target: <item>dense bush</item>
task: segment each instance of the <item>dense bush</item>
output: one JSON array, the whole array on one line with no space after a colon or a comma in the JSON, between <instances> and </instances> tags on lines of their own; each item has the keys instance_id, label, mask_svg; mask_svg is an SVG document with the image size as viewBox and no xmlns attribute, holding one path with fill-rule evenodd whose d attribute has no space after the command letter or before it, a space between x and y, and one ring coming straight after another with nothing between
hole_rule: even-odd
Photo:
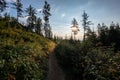
<instances>
[{"instance_id":1,"label":"dense bush","mask_svg":"<svg viewBox=\"0 0 120 80\"><path fill-rule=\"evenodd\" d=\"M45 60L43 63L43 57L41 57L38 55L37 57L33 56L31 55L33 54L29 54L33 51L31 51L32 49L28 47L18 46L13 46L5 45L7 46L3 46L0 50L0 79L3 80L9 79L24 80L45 80L46 74L45 76L47 69L47 64L46 59L48 59L44 57L44 61Z\"/></svg>"},{"instance_id":2,"label":"dense bush","mask_svg":"<svg viewBox=\"0 0 120 80\"><path fill-rule=\"evenodd\" d=\"M118 53L114 53L114 50L111 48L102 48L98 47L98 48L93 47L93 45L89 42L83 43L85 44L81 43L80 42L78 47L78 43L71 43L68 41L66 42L62 42L57 46L55 50L55 54L57 58L58 62L65 74L66 75L65 80L119 80L120 78L120 69L119 71L120 66L119 57L120 59L120 54Z\"/></svg>"}]
</instances>

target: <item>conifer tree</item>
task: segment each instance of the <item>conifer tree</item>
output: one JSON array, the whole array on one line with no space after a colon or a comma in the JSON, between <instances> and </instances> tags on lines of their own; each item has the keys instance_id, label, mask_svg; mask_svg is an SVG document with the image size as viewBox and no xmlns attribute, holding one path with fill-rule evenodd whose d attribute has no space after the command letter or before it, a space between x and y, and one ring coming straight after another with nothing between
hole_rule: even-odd
<instances>
[{"instance_id":1,"label":"conifer tree","mask_svg":"<svg viewBox=\"0 0 120 80\"><path fill-rule=\"evenodd\" d=\"M27 18L28 26L28 30L33 31L36 20L36 16L35 13L36 15L36 10L34 8L34 6L33 8L30 4L28 8L25 9L27 10L25 10L28 15L28 20Z\"/></svg>"},{"instance_id":2,"label":"conifer tree","mask_svg":"<svg viewBox=\"0 0 120 80\"><path fill-rule=\"evenodd\" d=\"M45 3L43 10L43 15L45 23L44 24L45 37L50 38L52 38L52 34L51 27L49 23L49 16L51 16L50 10L51 8L50 9L50 4L46 3L48 2L46 0Z\"/></svg>"},{"instance_id":3,"label":"conifer tree","mask_svg":"<svg viewBox=\"0 0 120 80\"><path fill-rule=\"evenodd\" d=\"M72 27L72 31L74 34L74 38L75 40L75 36L78 32L79 31L78 24L77 20L74 18L73 17L72 25L71 29Z\"/></svg>"},{"instance_id":4,"label":"conifer tree","mask_svg":"<svg viewBox=\"0 0 120 80\"><path fill-rule=\"evenodd\" d=\"M39 17L36 21L36 33L42 35L42 19L40 18Z\"/></svg>"},{"instance_id":5,"label":"conifer tree","mask_svg":"<svg viewBox=\"0 0 120 80\"><path fill-rule=\"evenodd\" d=\"M7 6L7 4L5 0L0 0L0 13L4 11Z\"/></svg>"},{"instance_id":6,"label":"conifer tree","mask_svg":"<svg viewBox=\"0 0 120 80\"><path fill-rule=\"evenodd\" d=\"M84 41L85 41L86 33L86 32L90 30L90 27L88 27L92 24L91 21L88 20L89 17L87 13L86 14L85 10L82 16L83 17L82 22L84 23L82 23L84 31L83 40Z\"/></svg>"},{"instance_id":7,"label":"conifer tree","mask_svg":"<svg viewBox=\"0 0 120 80\"><path fill-rule=\"evenodd\" d=\"M16 9L17 13L17 20L18 22L18 18L22 16L22 11L23 13L22 6L23 6L21 2L21 0L16 0L16 2L12 3L14 7L12 8Z\"/></svg>"}]
</instances>

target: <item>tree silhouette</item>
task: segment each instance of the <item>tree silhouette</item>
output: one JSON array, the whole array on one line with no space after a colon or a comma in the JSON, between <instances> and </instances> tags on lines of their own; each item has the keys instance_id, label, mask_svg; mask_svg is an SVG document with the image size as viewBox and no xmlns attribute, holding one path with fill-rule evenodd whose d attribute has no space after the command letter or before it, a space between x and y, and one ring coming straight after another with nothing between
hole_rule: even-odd
<instances>
[{"instance_id":1,"label":"tree silhouette","mask_svg":"<svg viewBox=\"0 0 120 80\"><path fill-rule=\"evenodd\" d=\"M72 29L73 34L74 32L74 38L75 40L75 36L78 32L79 31L78 27L78 23L76 19L74 17L72 23L73 26L71 27Z\"/></svg>"},{"instance_id":2,"label":"tree silhouette","mask_svg":"<svg viewBox=\"0 0 120 80\"><path fill-rule=\"evenodd\" d=\"M4 10L7 6L6 7L7 4L5 0L0 0L0 13L4 11Z\"/></svg>"},{"instance_id":3,"label":"tree silhouette","mask_svg":"<svg viewBox=\"0 0 120 80\"><path fill-rule=\"evenodd\" d=\"M109 32L108 34L109 31L107 26L106 26L103 22L101 26L99 23L98 28L99 26L98 33L99 31L98 36L99 42L100 42L106 46L109 45L109 37L108 39Z\"/></svg>"},{"instance_id":4,"label":"tree silhouette","mask_svg":"<svg viewBox=\"0 0 120 80\"><path fill-rule=\"evenodd\" d=\"M50 4L46 3L48 2L46 0L45 3L43 10L43 15L45 23L44 24L45 36L45 37L50 38L52 38L52 34L51 29L49 22L49 16L51 16L50 10L51 8L50 9Z\"/></svg>"},{"instance_id":5,"label":"tree silhouette","mask_svg":"<svg viewBox=\"0 0 120 80\"><path fill-rule=\"evenodd\" d=\"M28 8L27 7L25 11L28 15L28 20L27 18L28 25L28 29L32 31L34 28L34 26L36 21L36 17L35 13L36 15L36 11L30 4Z\"/></svg>"},{"instance_id":6,"label":"tree silhouette","mask_svg":"<svg viewBox=\"0 0 120 80\"><path fill-rule=\"evenodd\" d=\"M116 25L113 21L110 26L106 26L103 22L102 25L98 24L98 43L99 41L102 45L103 46L110 46L114 47L114 51L116 51L120 50L120 35L119 37L120 33L120 28L118 22Z\"/></svg>"},{"instance_id":7,"label":"tree silhouette","mask_svg":"<svg viewBox=\"0 0 120 80\"><path fill-rule=\"evenodd\" d=\"M88 21L89 16L88 15L84 10L84 12L82 16L83 17L82 22L84 23L82 23L84 31L83 41L85 41L86 33L86 31L90 30L90 27L88 27L92 24L91 21Z\"/></svg>"},{"instance_id":8,"label":"tree silhouette","mask_svg":"<svg viewBox=\"0 0 120 80\"><path fill-rule=\"evenodd\" d=\"M17 13L17 20L18 22L18 18L22 16L22 11L23 13L22 6L23 6L21 2L21 0L16 0L16 2L12 3L14 7L12 8L16 9Z\"/></svg>"}]
</instances>

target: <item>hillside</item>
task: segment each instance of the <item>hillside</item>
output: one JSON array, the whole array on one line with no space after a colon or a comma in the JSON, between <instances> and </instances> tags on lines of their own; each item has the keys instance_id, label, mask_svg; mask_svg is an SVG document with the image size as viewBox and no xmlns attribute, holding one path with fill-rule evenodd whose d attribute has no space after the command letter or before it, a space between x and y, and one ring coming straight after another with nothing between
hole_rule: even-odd
<instances>
[{"instance_id":1,"label":"hillside","mask_svg":"<svg viewBox=\"0 0 120 80\"><path fill-rule=\"evenodd\" d=\"M45 80L47 79L48 65L48 56L49 54L55 46L55 43L48 39L33 32L27 31L25 27L20 24L15 21L16 20L10 21L9 19L5 18L4 19L0 18L0 80Z\"/></svg>"}]
</instances>

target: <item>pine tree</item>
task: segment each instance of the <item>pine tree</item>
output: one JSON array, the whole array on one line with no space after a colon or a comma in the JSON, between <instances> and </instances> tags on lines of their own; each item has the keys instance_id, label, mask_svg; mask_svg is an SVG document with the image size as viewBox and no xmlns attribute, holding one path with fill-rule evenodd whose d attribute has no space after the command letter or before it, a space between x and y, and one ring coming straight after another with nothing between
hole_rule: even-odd
<instances>
[{"instance_id":1,"label":"pine tree","mask_svg":"<svg viewBox=\"0 0 120 80\"><path fill-rule=\"evenodd\" d=\"M120 35L117 34L117 30L115 29L115 25L113 21L112 20L109 31L108 32L108 36L110 43L108 44L113 44L114 43L115 44L117 40L117 37Z\"/></svg>"},{"instance_id":2,"label":"pine tree","mask_svg":"<svg viewBox=\"0 0 120 80\"><path fill-rule=\"evenodd\" d=\"M92 24L91 21L88 21L89 16L88 15L84 10L83 16L82 14L83 19L82 22L84 23L82 23L84 31L83 40L84 41L85 41L86 33L86 31L90 30L90 27L88 27Z\"/></svg>"},{"instance_id":3,"label":"pine tree","mask_svg":"<svg viewBox=\"0 0 120 80\"><path fill-rule=\"evenodd\" d=\"M23 6L21 2L21 0L16 0L16 2L12 3L14 7L12 8L16 9L17 13L17 20L18 22L18 18L22 16L22 11L23 13L22 6Z\"/></svg>"},{"instance_id":4,"label":"pine tree","mask_svg":"<svg viewBox=\"0 0 120 80\"><path fill-rule=\"evenodd\" d=\"M98 35L98 39L101 44L106 46L110 44L109 43L110 41L108 35L109 37L109 31L107 26L106 26L103 22L101 26L99 23L98 28L99 26L98 33L99 31Z\"/></svg>"},{"instance_id":5,"label":"pine tree","mask_svg":"<svg viewBox=\"0 0 120 80\"><path fill-rule=\"evenodd\" d=\"M77 20L74 18L73 17L72 25L74 25L70 28L72 28L72 32L74 33L74 38L75 40L75 36L78 32L79 31L78 24Z\"/></svg>"},{"instance_id":6,"label":"pine tree","mask_svg":"<svg viewBox=\"0 0 120 80\"><path fill-rule=\"evenodd\" d=\"M4 11L7 6L7 4L5 0L0 0L0 13Z\"/></svg>"},{"instance_id":7,"label":"pine tree","mask_svg":"<svg viewBox=\"0 0 120 80\"><path fill-rule=\"evenodd\" d=\"M94 29L92 32L91 28L86 34L87 34L87 38L86 39L91 45L91 46L95 47L97 43L97 36L95 32L94 33Z\"/></svg>"},{"instance_id":8,"label":"pine tree","mask_svg":"<svg viewBox=\"0 0 120 80\"><path fill-rule=\"evenodd\" d=\"M52 38L52 34L51 27L49 23L49 16L51 16L50 10L51 8L50 9L50 4L46 3L48 2L46 0L45 3L43 10L43 15L45 23L44 24L45 37L50 38Z\"/></svg>"},{"instance_id":9,"label":"pine tree","mask_svg":"<svg viewBox=\"0 0 120 80\"><path fill-rule=\"evenodd\" d=\"M73 17L72 25L74 26L78 26L78 23L76 19L74 18Z\"/></svg>"},{"instance_id":10,"label":"pine tree","mask_svg":"<svg viewBox=\"0 0 120 80\"><path fill-rule=\"evenodd\" d=\"M33 31L36 20L36 16L35 13L36 15L36 10L34 9L35 8L30 5L28 8L27 7L25 11L28 15L28 20L27 18L28 26L28 30Z\"/></svg>"},{"instance_id":11,"label":"pine tree","mask_svg":"<svg viewBox=\"0 0 120 80\"><path fill-rule=\"evenodd\" d=\"M115 26L115 27L118 31L120 28L119 23L118 22Z\"/></svg>"},{"instance_id":12,"label":"pine tree","mask_svg":"<svg viewBox=\"0 0 120 80\"><path fill-rule=\"evenodd\" d=\"M36 22L36 33L42 35L42 19L38 18Z\"/></svg>"}]
</instances>

